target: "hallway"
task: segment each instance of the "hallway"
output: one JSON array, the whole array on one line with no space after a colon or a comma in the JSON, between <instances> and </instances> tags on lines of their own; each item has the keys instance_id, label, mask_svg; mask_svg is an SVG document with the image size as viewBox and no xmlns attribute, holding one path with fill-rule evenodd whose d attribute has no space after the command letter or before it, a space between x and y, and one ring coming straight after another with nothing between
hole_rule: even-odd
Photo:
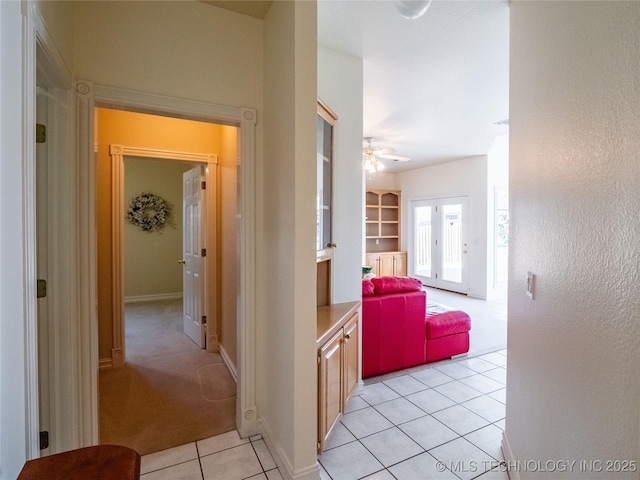
<instances>
[{"instance_id":1,"label":"hallway","mask_svg":"<svg viewBox=\"0 0 640 480\"><path fill-rule=\"evenodd\" d=\"M126 308L126 364L123 368L101 370L99 376L100 444L113 443L131 447L143 455L209 437L235 429L236 384L219 354L207 352L197 347L182 331L182 300L165 300L154 302L128 304Z\"/></svg>"}]
</instances>

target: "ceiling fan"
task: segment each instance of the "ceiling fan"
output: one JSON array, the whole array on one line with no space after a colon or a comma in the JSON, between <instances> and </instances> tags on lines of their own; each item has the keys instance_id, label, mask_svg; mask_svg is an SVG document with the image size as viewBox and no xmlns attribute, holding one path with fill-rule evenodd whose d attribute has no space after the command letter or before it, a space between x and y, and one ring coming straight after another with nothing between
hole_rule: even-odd
<instances>
[{"instance_id":1,"label":"ceiling fan","mask_svg":"<svg viewBox=\"0 0 640 480\"><path fill-rule=\"evenodd\" d=\"M408 162L411 158L403 156L395 155L392 149L387 148L377 149L371 146L375 139L372 137L365 137L364 139L367 144L363 149L364 165L364 169L371 172L383 170L385 167L379 159L389 159L398 162Z\"/></svg>"}]
</instances>

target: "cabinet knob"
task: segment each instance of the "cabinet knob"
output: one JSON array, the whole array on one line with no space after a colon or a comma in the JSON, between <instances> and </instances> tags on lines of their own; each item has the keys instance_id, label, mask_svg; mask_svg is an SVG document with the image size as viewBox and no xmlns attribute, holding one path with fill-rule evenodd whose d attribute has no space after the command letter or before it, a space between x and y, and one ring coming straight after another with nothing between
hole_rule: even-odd
<instances>
[{"instance_id":1,"label":"cabinet knob","mask_svg":"<svg viewBox=\"0 0 640 480\"><path fill-rule=\"evenodd\" d=\"M346 341L347 340L351 339L351 334L346 334L345 337Z\"/></svg>"}]
</instances>

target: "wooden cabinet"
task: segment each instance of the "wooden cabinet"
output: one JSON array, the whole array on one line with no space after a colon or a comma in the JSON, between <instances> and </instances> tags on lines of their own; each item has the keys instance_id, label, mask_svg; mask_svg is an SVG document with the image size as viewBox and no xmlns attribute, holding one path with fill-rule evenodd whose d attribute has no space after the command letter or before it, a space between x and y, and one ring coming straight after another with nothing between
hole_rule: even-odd
<instances>
[{"instance_id":1,"label":"wooden cabinet","mask_svg":"<svg viewBox=\"0 0 640 480\"><path fill-rule=\"evenodd\" d=\"M399 251L401 246L400 240L401 192L388 190L375 190L369 189L366 194L366 265L373 267L372 272L377 276L407 276L407 253Z\"/></svg>"},{"instance_id":2,"label":"wooden cabinet","mask_svg":"<svg viewBox=\"0 0 640 480\"><path fill-rule=\"evenodd\" d=\"M359 330L359 322L358 309L361 302L350 302L318 307L318 453L322 452L325 442L344 411L347 402L358 386L359 378L358 374L360 357L358 342Z\"/></svg>"},{"instance_id":3,"label":"wooden cabinet","mask_svg":"<svg viewBox=\"0 0 640 480\"><path fill-rule=\"evenodd\" d=\"M317 214L317 231L316 250L324 254L331 253L333 245L332 240L332 188L334 140L334 128L338 117L325 105L318 100L317 113L317 190L316 194Z\"/></svg>"},{"instance_id":4,"label":"wooden cabinet","mask_svg":"<svg viewBox=\"0 0 640 480\"><path fill-rule=\"evenodd\" d=\"M359 349L358 344L359 331L358 326L358 314L356 313L346 322L343 328L344 335L343 338L343 356L344 362L342 371L344 380L343 384L344 388L343 403L346 404L356 389L358 385Z\"/></svg>"},{"instance_id":5,"label":"wooden cabinet","mask_svg":"<svg viewBox=\"0 0 640 480\"><path fill-rule=\"evenodd\" d=\"M366 252L391 252L400 250L400 205L401 197L399 191L367 190L366 195Z\"/></svg>"},{"instance_id":6,"label":"wooden cabinet","mask_svg":"<svg viewBox=\"0 0 640 480\"><path fill-rule=\"evenodd\" d=\"M343 410L342 403L342 368L344 352L343 349L343 341L344 333L342 329L326 343L320 347L318 352L319 358L319 390L319 443L322 445L330 432L339 419Z\"/></svg>"},{"instance_id":7,"label":"wooden cabinet","mask_svg":"<svg viewBox=\"0 0 640 480\"><path fill-rule=\"evenodd\" d=\"M373 267L372 272L377 276L407 276L407 256L406 252L382 252L380 253L366 253L366 264Z\"/></svg>"}]
</instances>

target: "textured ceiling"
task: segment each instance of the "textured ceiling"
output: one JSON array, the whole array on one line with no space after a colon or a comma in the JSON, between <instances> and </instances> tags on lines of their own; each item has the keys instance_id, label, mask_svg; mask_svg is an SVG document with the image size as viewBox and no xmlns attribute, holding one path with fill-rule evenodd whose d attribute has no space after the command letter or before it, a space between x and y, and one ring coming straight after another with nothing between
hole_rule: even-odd
<instances>
[{"instance_id":1,"label":"textured ceiling","mask_svg":"<svg viewBox=\"0 0 640 480\"><path fill-rule=\"evenodd\" d=\"M508 132L506 126L493 124L508 118L509 7L506 0L434 1L424 16L415 20L408 20L398 15L393 1L358 1L318 0L318 35L320 45L362 58L364 66L364 136L375 137L377 146L394 148L396 154L411 157L409 164L384 161L389 172L404 170L465 157L487 153L496 135Z\"/></svg>"}]
</instances>

